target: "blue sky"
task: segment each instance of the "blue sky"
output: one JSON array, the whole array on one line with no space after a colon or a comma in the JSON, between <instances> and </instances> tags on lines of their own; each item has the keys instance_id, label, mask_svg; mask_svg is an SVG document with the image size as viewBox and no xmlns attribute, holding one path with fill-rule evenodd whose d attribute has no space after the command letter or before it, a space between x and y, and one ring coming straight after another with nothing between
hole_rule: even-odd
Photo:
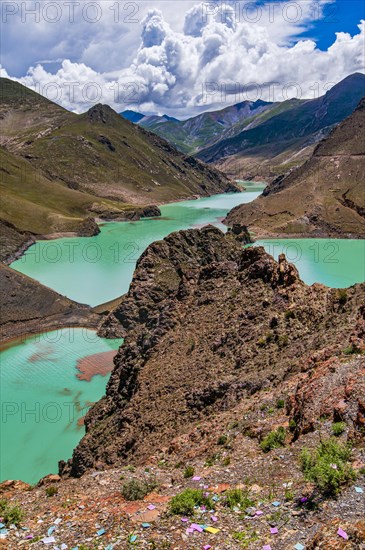
<instances>
[{"instance_id":1,"label":"blue sky","mask_svg":"<svg viewBox=\"0 0 365 550\"><path fill-rule=\"evenodd\" d=\"M351 34L356 33L359 21L365 17L364 0L337 0L332 4L327 5L324 9L324 18L316 21L312 23L312 27L306 32L302 34L302 37L308 37L314 39L320 49L325 50L335 41L335 32L347 32Z\"/></svg>"},{"instance_id":2,"label":"blue sky","mask_svg":"<svg viewBox=\"0 0 365 550\"><path fill-rule=\"evenodd\" d=\"M259 0L255 3L242 0L224 0L215 4L190 0L133 0L134 12L130 12L130 0L94 0L99 12L97 21L91 21L94 12L84 13L85 2L75 0L72 22L62 0L50 3L37 3L41 6L56 3L59 7L59 17L55 23L50 21L58 12L39 13L38 17L21 12L24 3L3 2L2 6L16 5L19 9L3 18L2 49L2 74L16 79L69 109L78 112L86 110L95 102L108 103L117 110L132 108L143 112L185 117L212 108L223 107L246 99L280 101L291 97L312 98L313 94L322 95L334 84L354 72L365 72L364 51L365 25L360 22L365 18L363 2L356 0ZM35 1L27 0L25 7L34 9ZM256 18L246 8L255 4Z\"/></svg>"}]
</instances>

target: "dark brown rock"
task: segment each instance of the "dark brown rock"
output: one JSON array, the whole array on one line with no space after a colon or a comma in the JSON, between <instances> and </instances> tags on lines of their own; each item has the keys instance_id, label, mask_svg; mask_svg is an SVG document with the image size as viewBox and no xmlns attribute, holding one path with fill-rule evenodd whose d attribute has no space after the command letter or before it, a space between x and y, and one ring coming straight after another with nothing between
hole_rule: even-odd
<instances>
[{"instance_id":1,"label":"dark brown rock","mask_svg":"<svg viewBox=\"0 0 365 550\"><path fill-rule=\"evenodd\" d=\"M78 476L99 462L108 465L122 464L132 459L138 464L168 445L172 439L187 432L193 423L235 407L237 403L264 388L277 386L288 376L309 369L308 363L316 350L331 349L331 355L340 355L349 342L352 330L361 317L360 308L365 298L365 285L357 285L348 290L346 306L339 304L337 291L319 285L307 286L300 280L297 270L281 256L278 263L260 247L243 248L232 234L224 234L214 227L207 227L201 230L180 231L152 244L139 259L129 292L99 328L99 334L112 336L116 326L118 336L125 336L125 341L114 360L115 367L107 387L106 396L93 407L85 418L86 434L74 452L72 461L60 470Z\"/></svg>"}]
</instances>

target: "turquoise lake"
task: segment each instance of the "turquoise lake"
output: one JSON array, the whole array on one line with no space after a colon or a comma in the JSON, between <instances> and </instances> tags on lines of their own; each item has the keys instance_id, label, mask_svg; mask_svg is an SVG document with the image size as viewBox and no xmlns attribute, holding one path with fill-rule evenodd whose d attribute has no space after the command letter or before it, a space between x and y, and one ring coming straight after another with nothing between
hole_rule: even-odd
<instances>
[{"instance_id":1,"label":"turquoise lake","mask_svg":"<svg viewBox=\"0 0 365 550\"><path fill-rule=\"evenodd\" d=\"M32 483L48 473L58 473L58 460L69 458L74 448L84 433L84 427L77 424L77 420L84 416L90 403L97 401L103 395L108 376L95 375L90 381L82 381L77 378L77 361L83 357L118 349L122 340L108 340L98 338L95 332L87 329L69 328L30 337L5 348L1 353L1 374L0 395L2 405L0 443L1 450L0 479L19 479Z\"/></svg>"},{"instance_id":2,"label":"turquoise lake","mask_svg":"<svg viewBox=\"0 0 365 550\"><path fill-rule=\"evenodd\" d=\"M88 406L104 394L108 376L95 375L89 382L78 378L77 362L83 358L117 349L121 341L99 339L93 331L82 329L64 329L28 338L21 342L14 342L1 352L1 381L0 390L2 403L0 479L19 478L32 483L48 473L56 473L58 460L68 458L85 431L76 421L83 416ZM137 260L149 244L177 230L203 226L210 223L227 230L221 221L228 211L236 205L252 201L262 192L263 184L245 183L247 190L240 194L228 194L161 206L162 217L134 222L110 222L102 225L100 234L96 237L39 241L29 249L23 257L12 264L13 268L34 278L62 294L80 302L95 305L109 301L127 292ZM303 280L309 284L318 282L334 287L345 287L365 280L365 240L300 239L258 241L275 258L283 251L298 269Z\"/></svg>"}]
</instances>

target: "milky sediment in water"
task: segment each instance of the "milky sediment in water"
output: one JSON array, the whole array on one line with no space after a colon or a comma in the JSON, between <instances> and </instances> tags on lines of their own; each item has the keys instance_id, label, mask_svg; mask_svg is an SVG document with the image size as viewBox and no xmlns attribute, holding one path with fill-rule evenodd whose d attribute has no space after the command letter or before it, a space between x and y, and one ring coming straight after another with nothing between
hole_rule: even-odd
<instances>
[{"instance_id":1,"label":"milky sediment in water","mask_svg":"<svg viewBox=\"0 0 365 550\"><path fill-rule=\"evenodd\" d=\"M21 479L32 484L47 473L57 473L59 460L69 458L74 448L84 433L84 427L79 421L85 414L91 403L101 399L109 376L94 375L90 381L78 380L77 361L88 355L105 353L110 361L110 350L117 350L123 340L109 340L98 338L94 331L80 328L66 328L34 336L16 342L1 351L1 376L0 393L2 405L0 443L1 448L0 471L0 479Z\"/></svg>"},{"instance_id":2,"label":"milky sediment in water","mask_svg":"<svg viewBox=\"0 0 365 550\"><path fill-rule=\"evenodd\" d=\"M57 471L57 460L69 458L84 432L83 426L77 423L91 402L98 400L104 394L108 376L94 375L90 381L78 379L77 363L80 359L116 349L121 342L99 339L94 332L83 329L65 329L32 337L7 347L1 354L1 396L3 403L1 423L1 448L0 479L19 478L32 483L48 473ZM150 243L163 238L173 231L211 224L227 230L220 220L236 205L252 201L261 193L263 186L246 183L247 191L240 194L228 194L161 206L162 217L131 222L104 223L97 237L41 241L32 246L23 257L12 264L13 268L30 276L74 300L92 305L96 305L113 299L127 292L138 258ZM319 282L334 287L345 287L364 280L365 260L365 240L306 239L286 239L258 241L275 259L282 251L298 269L301 277L308 284Z\"/></svg>"}]
</instances>

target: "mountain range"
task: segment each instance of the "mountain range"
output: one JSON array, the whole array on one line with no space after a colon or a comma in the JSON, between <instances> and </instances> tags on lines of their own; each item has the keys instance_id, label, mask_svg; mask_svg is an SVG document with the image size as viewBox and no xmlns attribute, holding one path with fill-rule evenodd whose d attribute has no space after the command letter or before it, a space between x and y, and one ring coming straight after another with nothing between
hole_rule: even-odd
<instances>
[{"instance_id":1,"label":"mountain range","mask_svg":"<svg viewBox=\"0 0 365 550\"><path fill-rule=\"evenodd\" d=\"M235 223L246 225L255 237L296 235L300 237L320 236L365 238L365 96L351 115L332 130L328 137L318 144L311 158L303 165L284 177L279 177L266 188L263 194L251 203L234 208L228 215L225 221L229 226Z\"/></svg>"},{"instance_id":2,"label":"mountain range","mask_svg":"<svg viewBox=\"0 0 365 550\"><path fill-rule=\"evenodd\" d=\"M349 116L365 93L365 75L356 72L334 86L323 96L313 99L291 99L281 102L245 101L218 111L207 112L184 121L173 121L158 117L154 120L147 116L134 121L166 139L182 151L194 155L205 162L212 163L231 176L244 179L273 177L301 164L310 157L316 144L329 133L334 126Z\"/></svg>"},{"instance_id":3,"label":"mountain range","mask_svg":"<svg viewBox=\"0 0 365 550\"><path fill-rule=\"evenodd\" d=\"M0 114L2 129L0 142L1 174L0 238L3 258L29 240L29 235L46 235L52 233L75 232L89 235L98 230L93 218L110 219L136 219L140 216L159 215L159 208L147 206L198 196L206 196L236 188L223 174L199 161L181 153L163 139L125 120L108 106L99 104L80 115L72 113L16 82L5 78L0 78Z\"/></svg>"}]
</instances>

